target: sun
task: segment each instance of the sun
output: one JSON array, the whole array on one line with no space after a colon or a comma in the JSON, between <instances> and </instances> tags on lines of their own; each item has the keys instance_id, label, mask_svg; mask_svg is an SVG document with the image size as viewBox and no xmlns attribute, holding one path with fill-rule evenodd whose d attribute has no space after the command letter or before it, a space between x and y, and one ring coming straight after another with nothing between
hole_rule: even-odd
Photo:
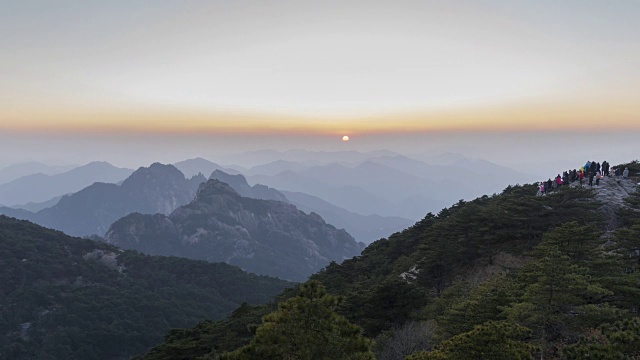
<instances>
[{"instance_id":1,"label":"sun","mask_svg":"<svg viewBox=\"0 0 640 360\"><path fill-rule=\"evenodd\" d=\"M342 137L342 140L346 142L349 141L349 136L346 135Z\"/></svg>"}]
</instances>

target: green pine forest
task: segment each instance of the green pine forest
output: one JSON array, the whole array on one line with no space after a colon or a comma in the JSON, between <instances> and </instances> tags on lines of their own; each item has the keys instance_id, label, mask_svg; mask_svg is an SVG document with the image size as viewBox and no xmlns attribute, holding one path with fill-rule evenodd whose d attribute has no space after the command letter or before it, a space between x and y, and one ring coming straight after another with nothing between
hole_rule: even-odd
<instances>
[{"instance_id":1,"label":"green pine forest","mask_svg":"<svg viewBox=\"0 0 640 360\"><path fill-rule=\"evenodd\" d=\"M241 305L225 320L206 320L191 328L173 329L165 335L164 341L137 359L412 359L640 359L640 192L630 194L623 207L614 212L602 211L604 203L597 200L593 189L563 186L553 194L538 197L535 185L517 185L506 188L502 193L459 202L435 214L430 213L412 227L373 243L359 256L339 264L333 263L298 287L284 291L275 301L265 305ZM640 172L640 164L636 161L626 164L634 175ZM613 222L617 228L605 230Z\"/></svg>"},{"instance_id":2,"label":"green pine forest","mask_svg":"<svg viewBox=\"0 0 640 360\"><path fill-rule=\"evenodd\" d=\"M221 263L211 263L173 257L148 256L132 251L124 251L103 243L67 236L61 232L47 229L31 223L0 216L0 359L128 359L134 354L142 353L162 341L163 337L171 328L190 327L205 319L223 319L241 305L265 303L293 284L280 279L249 274L236 267Z\"/></svg>"}]
</instances>

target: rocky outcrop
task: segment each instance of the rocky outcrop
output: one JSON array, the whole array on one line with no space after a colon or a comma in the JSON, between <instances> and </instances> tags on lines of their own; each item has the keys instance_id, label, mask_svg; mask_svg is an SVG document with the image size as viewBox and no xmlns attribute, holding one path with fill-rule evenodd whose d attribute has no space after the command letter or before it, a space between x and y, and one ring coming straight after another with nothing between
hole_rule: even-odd
<instances>
[{"instance_id":1,"label":"rocky outcrop","mask_svg":"<svg viewBox=\"0 0 640 360\"><path fill-rule=\"evenodd\" d=\"M226 183L212 179L200 186L193 202L177 209L169 216L132 214L115 222L104 237L107 242L120 247L134 249L150 254L169 255L233 264L253 273L276 276L288 280L303 281L332 261L340 261L360 254L363 245L358 243L344 230L339 230L325 222L319 215L312 213L308 215L289 204L277 201L255 199L241 196Z\"/></svg>"},{"instance_id":2,"label":"rocky outcrop","mask_svg":"<svg viewBox=\"0 0 640 360\"><path fill-rule=\"evenodd\" d=\"M603 203L603 205L600 209L605 215L607 222L607 230L610 231L617 229L619 226L618 219L616 213L621 207L626 207L625 200L630 194L636 191L637 186L637 182L628 178L616 177L604 177L598 186L594 186L596 194L596 199Z\"/></svg>"},{"instance_id":3,"label":"rocky outcrop","mask_svg":"<svg viewBox=\"0 0 640 360\"><path fill-rule=\"evenodd\" d=\"M583 186L593 189L595 193L595 198L603 204L599 209L603 214L607 223L606 228L607 232L615 231L620 226L616 212L620 209L627 206L624 201L630 194L635 192L638 186L637 181L619 176L613 176L611 177L604 177L600 180L599 185L595 185L591 187L585 184L581 185L577 182L572 183L571 186Z\"/></svg>"}]
</instances>

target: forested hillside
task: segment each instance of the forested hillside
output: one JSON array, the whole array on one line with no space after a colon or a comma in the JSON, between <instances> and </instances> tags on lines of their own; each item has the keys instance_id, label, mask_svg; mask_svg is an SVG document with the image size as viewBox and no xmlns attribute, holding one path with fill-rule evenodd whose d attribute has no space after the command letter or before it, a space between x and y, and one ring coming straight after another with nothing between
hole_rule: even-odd
<instances>
[{"instance_id":1,"label":"forested hillside","mask_svg":"<svg viewBox=\"0 0 640 360\"><path fill-rule=\"evenodd\" d=\"M637 179L606 178L597 189L564 186L550 195L539 196L534 185L508 187L500 195L486 196L467 202L462 201L436 214L430 214L410 228L373 243L360 256L338 265L334 263L312 278L341 299L335 310L362 329L364 335L375 342L371 346L377 359L400 359L411 354L411 359L584 359L589 354L594 358L630 358L640 356L640 256L640 193L634 191L624 200L603 195L617 186L625 194L636 187ZM236 359L248 354L262 354L264 359L277 358L261 339L277 339L270 329L276 329L274 322L288 308L281 303L279 311L275 305L240 308L229 319L217 322L207 321L190 330L172 332L163 343L146 355L144 359L197 358L214 359L249 343L256 328L259 335L248 346L222 357ZM264 325L260 326L260 317L269 313ZM613 218L618 228L606 228ZM283 300L296 294L283 294ZM308 331L303 326L296 331Z\"/></svg>"},{"instance_id":2,"label":"forested hillside","mask_svg":"<svg viewBox=\"0 0 640 360\"><path fill-rule=\"evenodd\" d=\"M283 280L250 274L230 265L170 257L148 256L131 251L123 251L107 244L67 236L60 232L43 228L31 223L0 216L0 319L0 359L127 359L134 354L143 353L162 340L162 336L171 328L192 326L203 319L222 319L243 303L258 304L267 302L291 284Z\"/></svg>"}]
</instances>

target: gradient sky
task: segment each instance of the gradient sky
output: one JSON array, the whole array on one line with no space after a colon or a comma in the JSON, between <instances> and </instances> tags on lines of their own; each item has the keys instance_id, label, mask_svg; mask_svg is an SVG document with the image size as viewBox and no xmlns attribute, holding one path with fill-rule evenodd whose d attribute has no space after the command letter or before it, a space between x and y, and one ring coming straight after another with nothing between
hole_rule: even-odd
<instances>
[{"instance_id":1,"label":"gradient sky","mask_svg":"<svg viewBox=\"0 0 640 360\"><path fill-rule=\"evenodd\" d=\"M275 139L265 147L296 146L303 138L308 144L328 136L374 136L384 140L384 134L407 134L460 131L592 131L609 130L638 132L640 123L640 1L552 0L521 1L471 0L449 1L387 0L178 1L158 0L115 1L60 1L0 0L0 138L16 136L36 144L40 135L142 136L225 134L242 143L260 134Z\"/></svg>"}]
</instances>

